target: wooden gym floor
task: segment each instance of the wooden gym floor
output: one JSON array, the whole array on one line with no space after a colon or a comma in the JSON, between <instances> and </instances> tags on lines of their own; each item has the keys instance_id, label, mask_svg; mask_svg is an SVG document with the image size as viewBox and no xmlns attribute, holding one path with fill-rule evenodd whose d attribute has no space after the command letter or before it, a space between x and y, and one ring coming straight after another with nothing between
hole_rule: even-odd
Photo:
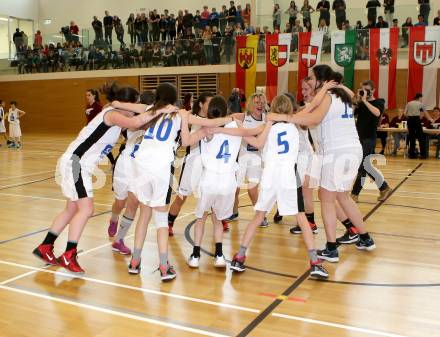
<instances>
[{"instance_id":1,"label":"wooden gym floor","mask_svg":"<svg viewBox=\"0 0 440 337\"><path fill-rule=\"evenodd\" d=\"M64 200L54 178L56 161L71 139L64 136L25 135L23 150L0 149L0 336L213 336L419 336L440 336L440 162L434 159L423 161L389 157L382 171L395 191L384 203L376 203L377 190L366 190L361 195L359 205L378 248L372 252L361 252L350 246L340 247L341 261L337 264L325 263L331 277L325 282L307 279L307 257L301 237L289 234L289 227L295 222L291 217L258 232L248 252L248 269L244 274L232 276L230 271L215 270L209 255L213 250L211 223L207 223L200 270L190 270L185 261L192 250L191 242L195 200L188 201L176 223L176 236L170 240L170 258L179 275L173 283L162 284L155 269L158 263L154 229L150 229L143 254L143 270L140 276L132 276L127 273L129 258L113 253L106 232L112 199L108 166L101 167L107 174L107 185L96 192L95 214L88 224L79 246L81 251L80 262L87 272L82 278L73 278L57 267L46 268L32 256L31 251L43 238L54 217L64 206ZM229 260L238 247L240 236L253 213L247 194L243 190L240 199L240 221L231 223L231 231L224 236L225 255ZM322 247L325 241L318 201L316 204L317 221L321 232L316 236L317 246ZM66 236L62 235L56 244L57 255L65 248ZM126 241L133 246L132 228Z\"/></svg>"}]
</instances>

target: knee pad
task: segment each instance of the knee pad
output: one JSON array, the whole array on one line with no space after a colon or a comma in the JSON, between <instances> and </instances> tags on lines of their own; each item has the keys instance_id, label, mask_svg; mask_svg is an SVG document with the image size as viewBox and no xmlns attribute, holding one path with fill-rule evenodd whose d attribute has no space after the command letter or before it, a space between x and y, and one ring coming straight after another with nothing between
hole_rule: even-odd
<instances>
[{"instance_id":1,"label":"knee pad","mask_svg":"<svg viewBox=\"0 0 440 337\"><path fill-rule=\"evenodd\" d=\"M153 212L154 220L155 225L156 229L164 228L168 228L168 213L154 210Z\"/></svg>"}]
</instances>

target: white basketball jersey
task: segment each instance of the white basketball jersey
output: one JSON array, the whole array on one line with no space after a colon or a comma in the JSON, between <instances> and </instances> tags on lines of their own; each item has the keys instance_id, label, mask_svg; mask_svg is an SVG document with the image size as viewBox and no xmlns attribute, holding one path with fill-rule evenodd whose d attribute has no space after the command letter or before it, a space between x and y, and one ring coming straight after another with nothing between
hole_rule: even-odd
<instances>
[{"instance_id":1,"label":"white basketball jersey","mask_svg":"<svg viewBox=\"0 0 440 337\"><path fill-rule=\"evenodd\" d=\"M264 147L262 153L263 160L265 164L265 168L269 166L276 166L281 164L288 163L293 167L297 161L299 146L299 135L297 127L293 124L289 123L276 123L271 128Z\"/></svg>"},{"instance_id":2,"label":"white basketball jersey","mask_svg":"<svg viewBox=\"0 0 440 337\"><path fill-rule=\"evenodd\" d=\"M104 117L106 113L113 109L112 107L107 107L100 112L93 120L82 129L77 137L69 146L65 153L65 154L70 156L74 155L80 158L80 161L82 165L93 168L109 153L110 153L114 145L118 140L121 130L120 126L109 126L105 124Z\"/></svg>"},{"instance_id":3,"label":"white basketball jersey","mask_svg":"<svg viewBox=\"0 0 440 337\"><path fill-rule=\"evenodd\" d=\"M131 130L127 129L127 137L125 147L122 153L121 152L121 156L129 156L135 159L135 155L138 149L139 149L139 145L141 141L144 134L144 130ZM148 105L145 109L145 111L147 111L154 105Z\"/></svg>"},{"instance_id":4,"label":"white basketball jersey","mask_svg":"<svg viewBox=\"0 0 440 337\"><path fill-rule=\"evenodd\" d=\"M241 137L227 135L219 133L214 135L210 141L202 140L200 145L202 162L205 169L212 172L223 173L235 172L238 168L237 159L241 143ZM236 122L231 122L224 126L226 128L237 128Z\"/></svg>"},{"instance_id":5,"label":"white basketball jersey","mask_svg":"<svg viewBox=\"0 0 440 337\"><path fill-rule=\"evenodd\" d=\"M11 110L13 109L9 109L9 112L8 117L9 123L15 124L19 124L20 123L19 118L19 114L17 109Z\"/></svg>"},{"instance_id":6,"label":"white basketball jersey","mask_svg":"<svg viewBox=\"0 0 440 337\"><path fill-rule=\"evenodd\" d=\"M264 113L263 112L261 120L258 120L253 117L249 112L247 112L243 121L243 128L249 128L249 129L258 127L259 126L265 124L266 118L266 114ZM261 151L252 146L248 144L247 144L243 139L242 144L240 151L240 157L242 156L251 154L261 156Z\"/></svg>"},{"instance_id":7,"label":"white basketball jersey","mask_svg":"<svg viewBox=\"0 0 440 337\"><path fill-rule=\"evenodd\" d=\"M338 97L333 94L330 94L332 101L329 110L322 121L317 127L318 141L320 149L320 153L324 153L328 151L343 148L354 147L359 145L359 139L357 130L355 124L352 107L345 103Z\"/></svg>"},{"instance_id":8,"label":"white basketball jersey","mask_svg":"<svg viewBox=\"0 0 440 337\"><path fill-rule=\"evenodd\" d=\"M297 128L299 133L299 152L305 154L313 154L313 148L310 142L309 137L308 129L302 129L302 128L298 126Z\"/></svg>"},{"instance_id":9,"label":"white basketball jersey","mask_svg":"<svg viewBox=\"0 0 440 337\"><path fill-rule=\"evenodd\" d=\"M174 116L171 114L163 114L157 121L155 125L151 127L146 131L140 144L137 153L135 154L136 162L145 167L157 168L161 170L166 166L171 165L175 158L175 151L180 137L181 123L181 119L180 115L176 113Z\"/></svg>"},{"instance_id":10,"label":"white basketball jersey","mask_svg":"<svg viewBox=\"0 0 440 337\"><path fill-rule=\"evenodd\" d=\"M193 155L200 155L200 151L199 142L189 147L189 152L187 152L188 154ZM201 127L202 126L196 125L191 125L191 129L190 132L191 134L197 132ZM200 118L205 118L197 115L196 115L195 116L195 117Z\"/></svg>"}]
</instances>

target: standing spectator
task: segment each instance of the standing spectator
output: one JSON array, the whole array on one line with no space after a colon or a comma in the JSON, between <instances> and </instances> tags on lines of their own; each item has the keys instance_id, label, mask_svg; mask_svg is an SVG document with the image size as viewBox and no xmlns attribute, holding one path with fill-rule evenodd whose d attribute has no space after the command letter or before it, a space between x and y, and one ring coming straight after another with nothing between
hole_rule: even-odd
<instances>
[{"instance_id":1,"label":"standing spectator","mask_svg":"<svg viewBox=\"0 0 440 337\"><path fill-rule=\"evenodd\" d=\"M88 89L86 92L86 105L87 103L85 114L87 120L87 124L89 124L96 116L98 114L102 111L102 107L99 100L99 95L97 90L93 89Z\"/></svg>"},{"instance_id":2,"label":"standing spectator","mask_svg":"<svg viewBox=\"0 0 440 337\"><path fill-rule=\"evenodd\" d=\"M168 24L169 34L170 41L174 42L176 38L176 20L174 16L174 14L171 14L169 18Z\"/></svg>"},{"instance_id":3,"label":"standing spectator","mask_svg":"<svg viewBox=\"0 0 440 337\"><path fill-rule=\"evenodd\" d=\"M296 5L295 1L291 1L289 6L290 7L286 9L285 14L288 14L289 16L289 22L291 28L294 25L297 18L298 13L298 9Z\"/></svg>"},{"instance_id":4,"label":"standing spectator","mask_svg":"<svg viewBox=\"0 0 440 337\"><path fill-rule=\"evenodd\" d=\"M418 0L418 2L420 6L420 15L422 15L425 23L426 23L426 26L428 26L429 17L430 9L430 1L428 0Z\"/></svg>"},{"instance_id":5,"label":"standing spectator","mask_svg":"<svg viewBox=\"0 0 440 337\"><path fill-rule=\"evenodd\" d=\"M241 113L241 104L240 89L238 88L233 88L232 91L231 95L228 100L228 108L231 113Z\"/></svg>"},{"instance_id":6,"label":"standing spectator","mask_svg":"<svg viewBox=\"0 0 440 337\"><path fill-rule=\"evenodd\" d=\"M318 26L318 31L323 32L323 43L322 47L323 53L330 53L331 51L331 42L329 32L329 28L326 24L325 20L323 19L321 19Z\"/></svg>"},{"instance_id":7,"label":"standing spectator","mask_svg":"<svg viewBox=\"0 0 440 337\"><path fill-rule=\"evenodd\" d=\"M213 51L212 34L211 30L209 26L206 26L202 36L203 42L203 47L207 64L213 64Z\"/></svg>"},{"instance_id":8,"label":"standing spectator","mask_svg":"<svg viewBox=\"0 0 440 337\"><path fill-rule=\"evenodd\" d=\"M176 18L177 24L177 34L182 34L182 36L184 31L183 24L183 12L184 11L180 10L178 12L177 20Z\"/></svg>"},{"instance_id":9,"label":"standing spectator","mask_svg":"<svg viewBox=\"0 0 440 337\"><path fill-rule=\"evenodd\" d=\"M439 26L440 24L440 8L437 13L437 17L434 18L433 23L434 26Z\"/></svg>"},{"instance_id":10,"label":"standing spectator","mask_svg":"<svg viewBox=\"0 0 440 337\"><path fill-rule=\"evenodd\" d=\"M118 16L114 16L113 19L114 27L117 38L121 46L124 46L125 44L123 40L124 36L124 28L122 23L119 17Z\"/></svg>"},{"instance_id":11,"label":"standing spectator","mask_svg":"<svg viewBox=\"0 0 440 337\"><path fill-rule=\"evenodd\" d=\"M161 18L156 9L154 9L152 15L151 19L152 23L153 37L153 41L157 42L158 41L160 40L160 31L159 22Z\"/></svg>"},{"instance_id":12,"label":"standing spectator","mask_svg":"<svg viewBox=\"0 0 440 337\"><path fill-rule=\"evenodd\" d=\"M393 20L395 8L394 5L394 0L384 0L384 14L386 15L387 21L387 22L391 23Z\"/></svg>"},{"instance_id":13,"label":"standing spectator","mask_svg":"<svg viewBox=\"0 0 440 337\"><path fill-rule=\"evenodd\" d=\"M23 43L23 38L22 34L19 29L20 28L16 28L16 32L13 35L13 41L17 52L18 52L22 49Z\"/></svg>"},{"instance_id":14,"label":"standing spectator","mask_svg":"<svg viewBox=\"0 0 440 337\"><path fill-rule=\"evenodd\" d=\"M139 45L143 43L144 42L144 38L142 30L142 16L138 13L137 14L133 24L134 30L134 34L135 32L137 42ZM145 15L143 12L144 17L145 19Z\"/></svg>"},{"instance_id":15,"label":"standing spectator","mask_svg":"<svg viewBox=\"0 0 440 337\"><path fill-rule=\"evenodd\" d=\"M408 137L409 144L409 148L408 155L410 159L417 159L416 150L416 139L418 140L420 149L420 155L421 159L426 159L428 156L426 144L426 138L423 133L423 130L421 124L421 120L425 115L432 122L432 118L428 115L425 107L422 102L423 96L421 93L417 93L413 101L408 102L404 112L407 117Z\"/></svg>"},{"instance_id":16,"label":"standing spectator","mask_svg":"<svg viewBox=\"0 0 440 337\"><path fill-rule=\"evenodd\" d=\"M112 41L113 21L113 17L109 15L109 13L106 9L105 14L103 21L104 26L105 42L111 46L112 45Z\"/></svg>"},{"instance_id":17,"label":"standing spectator","mask_svg":"<svg viewBox=\"0 0 440 337\"><path fill-rule=\"evenodd\" d=\"M26 50L28 47L28 37L23 30L22 32L21 30L21 34L23 43L23 50Z\"/></svg>"},{"instance_id":18,"label":"standing spectator","mask_svg":"<svg viewBox=\"0 0 440 337\"><path fill-rule=\"evenodd\" d=\"M244 23L242 15L242 10L241 5L237 5L236 20L236 24L238 24L238 23L242 26L240 27L244 27Z\"/></svg>"},{"instance_id":19,"label":"standing spectator","mask_svg":"<svg viewBox=\"0 0 440 337\"><path fill-rule=\"evenodd\" d=\"M218 28L217 26L213 26L212 29L212 37L213 57L213 64L220 64L220 47L222 38L221 34L218 30Z\"/></svg>"},{"instance_id":20,"label":"standing spectator","mask_svg":"<svg viewBox=\"0 0 440 337\"><path fill-rule=\"evenodd\" d=\"M301 27L301 22L298 18L295 22L295 25L292 29L292 41L293 51L297 51L298 49L298 44L299 40L298 38L299 32L303 32L303 27ZM325 21L324 18L323 20Z\"/></svg>"},{"instance_id":21,"label":"standing spectator","mask_svg":"<svg viewBox=\"0 0 440 337\"><path fill-rule=\"evenodd\" d=\"M392 133L394 141L393 149L391 155L395 156L396 154L397 156L397 150L400 149L400 144L401 140L405 140L405 133L401 132L394 132ZM392 119L389 125L390 128L398 128L400 123L401 123L406 120L406 116L404 114L404 110L399 108L398 115Z\"/></svg>"},{"instance_id":22,"label":"standing spectator","mask_svg":"<svg viewBox=\"0 0 440 337\"><path fill-rule=\"evenodd\" d=\"M385 21L384 20L382 16L379 16L378 18L378 22L376 24L375 28L388 28L389 26L387 22Z\"/></svg>"},{"instance_id":23,"label":"standing spectator","mask_svg":"<svg viewBox=\"0 0 440 337\"><path fill-rule=\"evenodd\" d=\"M200 28L204 31L206 26L209 25L209 21L210 13L208 9L208 6L204 6L201 15Z\"/></svg>"},{"instance_id":24,"label":"standing spectator","mask_svg":"<svg viewBox=\"0 0 440 337\"><path fill-rule=\"evenodd\" d=\"M413 26L411 17L408 17L405 22L402 26L402 31L403 43L402 48L404 48L408 46L409 40L409 27L411 27Z\"/></svg>"},{"instance_id":25,"label":"standing spectator","mask_svg":"<svg viewBox=\"0 0 440 337\"><path fill-rule=\"evenodd\" d=\"M145 13L142 13L140 17L139 24L138 22L139 27L141 40L138 44L143 44L147 42L150 37L150 41L154 40L153 39L153 35L152 24L149 19L149 15L148 17Z\"/></svg>"},{"instance_id":26,"label":"standing spectator","mask_svg":"<svg viewBox=\"0 0 440 337\"><path fill-rule=\"evenodd\" d=\"M187 34L190 30L192 33L193 23L193 17L192 13L188 13L190 12L186 9L184 13L182 24L183 24L183 30L184 34Z\"/></svg>"},{"instance_id":27,"label":"standing spectator","mask_svg":"<svg viewBox=\"0 0 440 337\"><path fill-rule=\"evenodd\" d=\"M377 134L377 129L380 117L384 113L385 100L380 98L376 99L374 97L375 86L371 79L362 83L362 89L358 91L358 99L357 106L354 112L357 116L356 125L363 151L363 159L358 171L358 174L352 190L352 197L354 201L358 202L358 197L363 187L363 183L367 174L374 180L380 192L379 201L384 200L391 191L391 190L380 171L375 168L371 163L369 156L374 154L375 150Z\"/></svg>"},{"instance_id":28,"label":"standing spectator","mask_svg":"<svg viewBox=\"0 0 440 337\"><path fill-rule=\"evenodd\" d=\"M419 14L418 17L418 22L413 26L428 26L428 25L425 21L425 19L423 15L421 14Z\"/></svg>"},{"instance_id":29,"label":"standing spectator","mask_svg":"<svg viewBox=\"0 0 440 337\"><path fill-rule=\"evenodd\" d=\"M34 48L36 48L41 49L43 45L41 31L39 30L38 29L34 37Z\"/></svg>"},{"instance_id":30,"label":"standing spectator","mask_svg":"<svg viewBox=\"0 0 440 337\"><path fill-rule=\"evenodd\" d=\"M212 29L214 26L218 28L219 26L219 14L216 10L216 8L212 8L212 11L209 16L209 24Z\"/></svg>"},{"instance_id":31,"label":"standing spectator","mask_svg":"<svg viewBox=\"0 0 440 337\"><path fill-rule=\"evenodd\" d=\"M159 25L160 37L161 41L166 42L167 38L168 21L164 14L161 14L160 16Z\"/></svg>"},{"instance_id":32,"label":"standing spectator","mask_svg":"<svg viewBox=\"0 0 440 337\"><path fill-rule=\"evenodd\" d=\"M222 11L220 12L219 17L220 31L222 35L223 36L225 32L225 28L227 24L228 11L226 5L223 5L222 7Z\"/></svg>"},{"instance_id":33,"label":"standing spectator","mask_svg":"<svg viewBox=\"0 0 440 337\"><path fill-rule=\"evenodd\" d=\"M305 25L306 21L311 21L311 13L315 12L314 11L313 7L309 4L309 0L304 0L303 5L301 8L301 13L303 17L303 25ZM328 25L326 20L323 21ZM320 19L319 21L321 21ZM295 21L296 23L296 20Z\"/></svg>"},{"instance_id":34,"label":"standing spectator","mask_svg":"<svg viewBox=\"0 0 440 337\"><path fill-rule=\"evenodd\" d=\"M228 24L225 28L224 38L223 41L224 51L226 59L227 64L231 63L231 56L233 52L234 41L233 34L233 30L231 26L229 25Z\"/></svg>"},{"instance_id":35,"label":"standing spectator","mask_svg":"<svg viewBox=\"0 0 440 337\"><path fill-rule=\"evenodd\" d=\"M200 11L198 10L196 10L196 14L194 15L193 20L194 29L196 37L202 36L203 30L201 27L201 18Z\"/></svg>"},{"instance_id":36,"label":"standing spectator","mask_svg":"<svg viewBox=\"0 0 440 337\"><path fill-rule=\"evenodd\" d=\"M252 23L250 21L251 17L251 5L248 3L247 3L244 10L242 12L242 18L245 25L247 23L249 25Z\"/></svg>"},{"instance_id":37,"label":"standing spectator","mask_svg":"<svg viewBox=\"0 0 440 337\"><path fill-rule=\"evenodd\" d=\"M95 41L102 41L103 39L103 29L102 22L95 16L93 16L93 20L94 19L91 24L93 29L95 33Z\"/></svg>"},{"instance_id":38,"label":"standing spectator","mask_svg":"<svg viewBox=\"0 0 440 337\"><path fill-rule=\"evenodd\" d=\"M380 153L382 155L384 155L387 141L388 133L385 131L377 131L377 136L381 141L381 148L382 146ZM390 123L388 113L385 111L381 116L380 118L379 125L380 128L388 128Z\"/></svg>"},{"instance_id":39,"label":"standing spectator","mask_svg":"<svg viewBox=\"0 0 440 337\"><path fill-rule=\"evenodd\" d=\"M369 0L366 5L366 7L368 10L367 19L372 21L373 25L376 25L377 11L377 7L381 7L381 5L379 1L377 0Z\"/></svg>"},{"instance_id":40,"label":"standing spectator","mask_svg":"<svg viewBox=\"0 0 440 337\"><path fill-rule=\"evenodd\" d=\"M322 19L324 19L326 23L327 26L330 26L330 2L326 0L322 0L318 3L317 7L317 11L321 12L320 13L319 19L318 22Z\"/></svg>"},{"instance_id":41,"label":"standing spectator","mask_svg":"<svg viewBox=\"0 0 440 337\"><path fill-rule=\"evenodd\" d=\"M336 11L335 12L336 18L336 23L339 30L342 30L342 25L346 19L346 4L344 0L335 0L333 1L332 10Z\"/></svg>"},{"instance_id":42,"label":"standing spectator","mask_svg":"<svg viewBox=\"0 0 440 337\"><path fill-rule=\"evenodd\" d=\"M228 23L230 26L234 26L236 22L236 18L237 12L235 5L234 6L234 1L230 1L230 7L228 11Z\"/></svg>"},{"instance_id":43,"label":"standing spectator","mask_svg":"<svg viewBox=\"0 0 440 337\"><path fill-rule=\"evenodd\" d=\"M279 4L275 4L274 7L272 16L273 22L273 30L280 29L281 23L281 12Z\"/></svg>"},{"instance_id":44,"label":"standing spectator","mask_svg":"<svg viewBox=\"0 0 440 337\"><path fill-rule=\"evenodd\" d=\"M72 38L72 41L79 41L79 30L78 26L73 22L75 21L71 21L70 24L69 30Z\"/></svg>"},{"instance_id":45,"label":"standing spectator","mask_svg":"<svg viewBox=\"0 0 440 337\"><path fill-rule=\"evenodd\" d=\"M136 43L136 39L135 22L135 18L134 13L131 13L128 18L126 23L127 27L127 31L130 36L130 44L132 45Z\"/></svg>"}]
</instances>

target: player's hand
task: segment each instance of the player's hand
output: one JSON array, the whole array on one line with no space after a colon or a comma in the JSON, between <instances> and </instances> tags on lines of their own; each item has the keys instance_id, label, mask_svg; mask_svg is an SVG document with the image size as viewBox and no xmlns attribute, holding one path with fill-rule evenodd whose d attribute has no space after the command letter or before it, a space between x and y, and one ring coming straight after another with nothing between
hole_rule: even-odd
<instances>
[{"instance_id":1,"label":"player's hand","mask_svg":"<svg viewBox=\"0 0 440 337\"><path fill-rule=\"evenodd\" d=\"M339 82L338 84L336 81L330 80L332 81L328 81L324 82L323 87L323 89L327 90L327 91L337 87L339 86Z\"/></svg>"},{"instance_id":2,"label":"player's hand","mask_svg":"<svg viewBox=\"0 0 440 337\"><path fill-rule=\"evenodd\" d=\"M188 119L189 117L190 111L188 111L185 109L181 109L179 110L178 111L178 112L182 118Z\"/></svg>"},{"instance_id":3,"label":"player's hand","mask_svg":"<svg viewBox=\"0 0 440 337\"><path fill-rule=\"evenodd\" d=\"M266 120L272 122L281 122L285 121L285 116L284 116L280 114L272 113L270 113L266 115Z\"/></svg>"}]
</instances>

